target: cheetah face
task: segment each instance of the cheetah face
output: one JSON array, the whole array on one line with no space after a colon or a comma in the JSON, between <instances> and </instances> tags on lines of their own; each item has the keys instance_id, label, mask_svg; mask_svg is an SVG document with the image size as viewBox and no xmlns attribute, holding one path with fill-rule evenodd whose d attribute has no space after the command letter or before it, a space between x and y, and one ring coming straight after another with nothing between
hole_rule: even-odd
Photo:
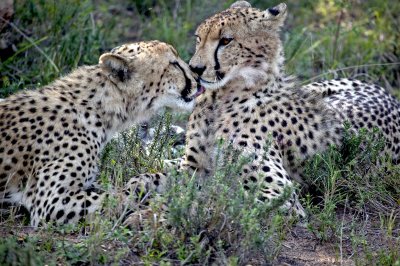
<instances>
[{"instance_id":1,"label":"cheetah face","mask_svg":"<svg viewBox=\"0 0 400 266\"><path fill-rule=\"evenodd\" d=\"M233 80L240 79L244 79L247 87L261 80L267 79L268 74L275 74L281 66L280 58L280 53L282 53L282 45L279 36L279 31L283 23L286 16L286 4L282 3L277 6L268 9L264 11L253 8L245 1L238 1L228 9L209 18L202 23L196 30L196 51L190 62L191 69L201 77L200 82L205 88L212 89L218 89Z\"/></svg>"},{"instance_id":2,"label":"cheetah face","mask_svg":"<svg viewBox=\"0 0 400 266\"><path fill-rule=\"evenodd\" d=\"M100 58L100 64L103 70L109 78L120 90L126 101L137 102L140 110L146 113L151 113L158 112L165 107L169 107L176 110L183 111L192 111L196 97L205 91L199 84L199 87L188 66L178 55L175 49L168 44L156 41L126 44L115 48L109 53L103 54Z\"/></svg>"}]
</instances>

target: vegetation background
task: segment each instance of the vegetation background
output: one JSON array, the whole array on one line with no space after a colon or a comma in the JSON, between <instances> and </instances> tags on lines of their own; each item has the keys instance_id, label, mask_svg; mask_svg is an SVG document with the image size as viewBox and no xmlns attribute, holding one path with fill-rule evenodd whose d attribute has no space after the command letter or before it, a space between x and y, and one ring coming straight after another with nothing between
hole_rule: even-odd
<instances>
[{"instance_id":1,"label":"vegetation background","mask_svg":"<svg viewBox=\"0 0 400 266\"><path fill-rule=\"evenodd\" d=\"M309 161L309 174L314 193L304 192L304 202L312 218L306 227L296 226L294 220L277 211L254 206L235 185L234 172L240 165L231 162L215 176L214 183L206 184L203 194L196 191L190 177L171 181L171 191L159 202L155 201L152 206L157 209L163 201L174 202L169 219L176 230L157 225L131 231L122 226L118 215L111 212L117 202L109 202L109 212L90 225L84 224L77 228L49 228L32 231L17 210L2 212L0 219L0 265L50 265L147 264L242 264L285 263L293 265L333 263L348 264L400 265L400 192L399 169L386 160L380 163L386 167L374 167L380 147L366 132L360 132L359 136L348 136L346 146L334 149ZM214 13L229 7L233 0L167 0L4 0L13 7L12 17L0 17L0 99L20 90L36 88L50 82L80 65L97 63L100 54L126 42L157 39L173 44L186 61L193 54L195 39L192 34L199 23ZM396 0L287 0L289 14L282 34L285 44L287 72L298 76L301 83L337 77L352 77L380 84L396 95L400 95L400 2ZM162 158L170 156L171 138L161 132L169 129L170 119L183 123L185 118L168 116L154 122L157 129L156 140L146 152L142 147L137 128L121 135L123 142L115 141L108 146L103 156L101 177L105 187L110 184L117 187L131 174L159 171ZM281 1L253 0L252 5L262 10L275 5ZM350 156L341 156L344 148ZM193 201L197 204L194 212Z\"/></svg>"}]
</instances>

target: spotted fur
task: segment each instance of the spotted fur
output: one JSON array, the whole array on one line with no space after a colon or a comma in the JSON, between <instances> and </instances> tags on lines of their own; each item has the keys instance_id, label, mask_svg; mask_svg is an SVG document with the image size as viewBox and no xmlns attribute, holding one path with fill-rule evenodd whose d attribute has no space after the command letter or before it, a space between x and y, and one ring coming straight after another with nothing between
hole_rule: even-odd
<instances>
[{"instance_id":1,"label":"spotted fur","mask_svg":"<svg viewBox=\"0 0 400 266\"><path fill-rule=\"evenodd\" d=\"M24 206L29 212L32 226L36 226L42 221L55 221L59 223L73 223L100 209L101 203L105 195L92 191L91 187L97 176L98 171L97 164L101 150L114 134L133 125L147 120L165 107L170 107L178 111L191 111L194 105L194 98L198 95L197 85L188 67L178 56L176 51L169 45L156 41L122 45L101 56L98 65L82 67L48 85L36 90L26 91L11 96L0 103L0 201Z\"/></svg>"},{"instance_id":2,"label":"spotted fur","mask_svg":"<svg viewBox=\"0 0 400 266\"><path fill-rule=\"evenodd\" d=\"M215 172L217 141L221 139L254 159L242 168L241 181L246 190L252 182L260 185L261 195L260 200L268 202L282 194L285 187L291 187L295 184L304 184L302 176L304 161L312 155L325 151L330 145L341 145L343 138L344 122L349 121L354 129L379 127L385 139L385 150L394 160L398 160L400 155L400 131L400 102L380 87L355 80L343 79L315 83L302 87L298 86L294 79L285 74L283 48L279 34L287 13L287 6L283 4L264 10L253 8L246 1L237 1L232 7L205 20L196 30L197 41L195 53L190 62L190 68L200 76L200 83L208 90L197 99L195 108L189 119L187 130L185 155L181 165L181 170L195 170L198 176L208 176ZM303 217L304 211L298 200L294 192L289 201L284 204L284 209L291 209ZM155 180L151 175L146 175L147 180Z\"/></svg>"},{"instance_id":3,"label":"spotted fur","mask_svg":"<svg viewBox=\"0 0 400 266\"><path fill-rule=\"evenodd\" d=\"M195 109L190 118L187 136L187 146L184 165L199 171L211 172L214 158L213 148L217 139L222 138L242 149L248 154L256 153L256 160L243 168L242 176L245 189L248 182L260 182L264 200L268 201L281 194L285 186L291 186L294 181L302 184L302 166L305 160L316 153L324 151L330 144L340 145L343 137L343 123L349 120L354 129L378 127L383 133L386 140L385 152L389 153L394 159L398 159L400 153L399 134L400 103L382 88L355 80L346 79L316 83L301 88L289 77L285 75L283 67L284 58L282 45L279 36L279 31L284 22L287 11L286 5L282 4L264 11L253 8L241 1L227 10L217 14L208 19L199 26L196 32L198 40L195 53L189 65L201 76L202 85L216 91L208 92L198 99ZM301 215L305 214L295 194L285 207L294 206L294 210ZM262 148L265 144L269 135L272 136L272 143L264 157ZM205 135L201 128L208 128Z\"/></svg>"}]
</instances>

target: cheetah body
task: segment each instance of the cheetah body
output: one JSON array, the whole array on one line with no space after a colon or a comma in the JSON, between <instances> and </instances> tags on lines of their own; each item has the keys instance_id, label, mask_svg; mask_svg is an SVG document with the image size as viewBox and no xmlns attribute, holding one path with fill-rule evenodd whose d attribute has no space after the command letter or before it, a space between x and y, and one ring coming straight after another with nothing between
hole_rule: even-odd
<instances>
[{"instance_id":1,"label":"cheetah body","mask_svg":"<svg viewBox=\"0 0 400 266\"><path fill-rule=\"evenodd\" d=\"M200 77L201 83L208 91L197 99L195 108L189 119L186 150L182 166L186 169L192 169L201 175L210 175L218 164L215 160L216 143L221 138L236 148L243 150L244 154L254 159L244 167L241 174L244 187L248 189L249 183L258 183L262 192L261 200L268 201L282 194L285 187L293 185L295 181L303 184L302 167L306 159L327 149L331 144L338 145L342 144L345 121L349 121L354 129L366 128L370 130L375 127L379 128L385 139L385 151L396 161L400 155L399 131L400 103L382 88L355 80L344 79L315 83L302 87L297 85L292 78L285 75L283 67L284 58L279 32L286 15L286 5L282 4L264 11L253 8L246 1L239 1L230 8L209 18L199 26L196 32L197 38L196 51L190 62L190 66ZM291 208L299 214L305 214L294 193L284 207ZM267 151L262 148L268 146Z\"/></svg>"},{"instance_id":2,"label":"cheetah body","mask_svg":"<svg viewBox=\"0 0 400 266\"><path fill-rule=\"evenodd\" d=\"M100 209L104 195L92 191L91 186L98 175L97 163L100 151L114 134L135 124L145 121L165 107L170 107L176 110L191 111L194 105L194 98L198 94L197 85L188 67L178 56L175 50L169 45L155 41L122 45L101 56L99 65L81 67L64 77L37 90L25 91L9 97L0 102L0 201L24 206L30 213L31 225L36 226L42 221L55 221L59 223L73 223Z\"/></svg>"}]
</instances>

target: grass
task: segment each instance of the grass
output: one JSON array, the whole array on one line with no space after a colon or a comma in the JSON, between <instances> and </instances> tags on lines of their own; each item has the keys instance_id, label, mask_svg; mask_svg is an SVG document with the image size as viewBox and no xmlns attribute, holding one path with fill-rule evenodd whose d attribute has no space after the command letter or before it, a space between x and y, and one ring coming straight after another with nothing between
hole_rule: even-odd
<instances>
[{"instance_id":1,"label":"grass","mask_svg":"<svg viewBox=\"0 0 400 266\"><path fill-rule=\"evenodd\" d=\"M185 264L208 264L213 263L222 264L235 263L242 264L247 262L249 257L260 257L264 260L271 260L277 253L279 249L275 236L279 239L287 232L283 228L293 221L286 221L277 209L283 199L279 200L271 205L255 204L257 197L257 184L246 193L237 174L243 165L249 158L241 157L238 152L229 147L223 154L239 159L234 162L232 161L219 168L213 177L205 180L197 180L192 176L181 174L172 175L167 191L159 201L152 202L152 208L155 213L161 208L159 204L168 203L167 224L151 225L143 230L138 230L135 240L135 250L138 250L144 260L153 263L172 261ZM282 198L289 197L289 190Z\"/></svg>"},{"instance_id":2,"label":"grass","mask_svg":"<svg viewBox=\"0 0 400 266\"><path fill-rule=\"evenodd\" d=\"M384 141L376 128L372 133L362 129L356 134L352 133L350 126L347 123L344 141L341 147L332 146L329 150L322 154L318 154L309 160L305 167L306 182L312 185L309 191L316 191L319 196L307 194L304 200L306 208L311 217L307 227L320 241L336 241L341 244L343 237L343 230L348 230L344 224L345 214L348 213L352 223L350 232L353 249L361 249L365 257L357 258L361 264L368 262L377 265L398 265L400 260L398 251L400 247L399 224L400 211L399 204L399 186L400 166L392 164L392 160L383 154ZM375 246L370 243L363 237L370 228L358 227L357 222L361 222L368 217L380 221L379 229L384 241L388 244L387 249L381 249L375 250ZM343 213L343 219L338 219L338 211ZM392 228L397 228L395 234ZM378 256L371 255L377 252ZM365 218L360 220L360 216Z\"/></svg>"},{"instance_id":3,"label":"grass","mask_svg":"<svg viewBox=\"0 0 400 266\"><path fill-rule=\"evenodd\" d=\"M167 193L150 201L150 210L162 216L162 206L166 203L170 206L164 222L143 223L141 227L128 229L121 225L118 199L111 199L105 203L103 214L97 216L91 223L74 226L62 226L43 228L36 231L21 225L21 219L17 217L3 218L1 233L6 236L0 243L0 259L3 265L36 265L44 262L78 265L132 264L132 263L169 265L182 264L216 264L242 265L249 263L267 263L279 258L281 250L285 248L285 240L296 227L296 220L277 210L282 201L289 197L290 189L273 205L256 204L258 183L251 186L249 191L245 191L238 175L243 164L252 159L240 155L240 151L229 148L221 151L227 159L211 178L196 181L191 175L174 173L169 180ZM304 205L310 215L306 228L315 238L317 242L333 244L338 253L346 242L351 248L351 252L340 256L351 256L359 266L371 261L376 265L397 265L400 259L398 191L398 179L400 168L379 156L382 149L379 132L368 133L362 130L357 134L347 134L342 147L331 147L326 153L314 155L306 166L308 181L316 192L304 195ZM117 188L122 188L125 178L139 169L151 171L147 162L159 158L159 154L153 156L151 150L132 154L132 161L127 160L131 155L120 152L140 151L140 140L137 129L132 129L107 146L102 162L101 176L105 190L110 183ZM161 130L170 125L160 122L156 126ZM168 150L172 147L169 142L164 142L162 149ZM135 165L135 158L147 157ZM154 172L159 170L157 164L153 162ZM380 238L379 243L374 243L374 237ZM392 170L382 175L382 169ZM375 166L378 159L381 163L380 167Z\"/></svg>"},{"instance_id":4,"label":"grass","mask_svg":"<svg viewBox=\"0 0 400 266\"><path fill-rule=\"evenodd\" d=\"M290 244L287 240L297 234L299 243L310 237L316 240L312 245L332 246L338 260L349 258L358 265L400 265L400 189L400 169L379 153L382 147L378 131L372 134L362 131L357 134L347 134L343 147L334 147L310 160L306 168L311 193L303 192L303 204L311 215L308 223L303 230L296 225L296 221L275 209L278 203L267 206L254 204L257 194L256 186L246 195L236 174L246 158L233 162L228 162L214 176L200 184L190 176L176 174L170 180L168 192L149 204L154 213L161 212L163 203L168 202L171 207L166 217L167 223L150 223L142 228L128 229L121 225L121 210L117 199L111 198L105 205L105 213L90 224L81 224L75 227L49 227L34 231L26 226L26 220L14 208L9 215L1 215L0 265L97 265L142 264L146 265L205 264L213 263L235 265L268 263L281 261ZM115 0L77 1L15 0L15 13L13 21L8 27L15 49L11 54L0 50L0 98L24 89L32 89L48 83L79 65L96 63L101 53L123 42L156 39L172 43L186 61L194 50L193 30L201 21L217 11L229 6L234 1L161 1ZM349 3L337 0L288 1L289 14L283 35L287 60L287 72L296 74L306 83L316 80L337 77L353 77L382 84L399 96L400 78L399 50L400 28L398 17L400 3L388 0L372 0ZM156 140L146 150L142 144L140 127L121 134L106 147L102 156L100 180L104 189L121 189L130 176L145 172L159 172L162 168L162 159L179 157L179 151L171 153L173 141L168 133L170 123L185 124L185 116L166 116L152 123L156 130ZM253 0L253 6L267 8L279 2ZM237 152L227 149L228 154Z\"/></svg>"},{"instance_id":5,"label":"grass","mask_svg":"<svg viewBox=\"0 0 400 266\"><path fill-rule=\"evenodd\" d=\"M383 154L384 141L376 128L372 133L362 129L356 134L351 131L350 127L347 123L344 141L341 147L332 146L322 154L317 154L306 163L305 170L306 181L310 186L309 190L314 192L314 198L309 193L304 200L309 212L315 215L322 228L319 238L324 241L332 237L326 233L326 228L331 229L327 231L336 232L340 227L340 222L335 219L337 208L351 208L355 211L378 217L398 217L400 213L398 198L399 192L398 179L400 167L392 164L392 160Z\"/></svg>"}]
</instances>

